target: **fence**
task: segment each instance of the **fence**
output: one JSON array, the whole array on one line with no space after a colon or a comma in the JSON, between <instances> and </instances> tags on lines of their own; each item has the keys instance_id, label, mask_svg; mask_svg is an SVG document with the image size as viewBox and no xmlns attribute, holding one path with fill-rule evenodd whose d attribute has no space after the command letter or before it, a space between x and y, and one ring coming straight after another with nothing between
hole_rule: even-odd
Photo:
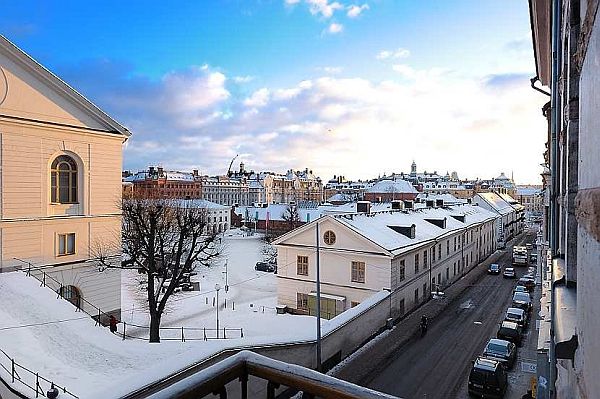
<instances>
[{"instance_id":1,"label":"fence","mask_svg":"<svg viewBox=\"0 0 600 399\"><path fill-rule=\"evenodd\" d=\"M220 329L196 327L185 327L160 327L161 341L179 341L183 342L187 341L204 340L242 338L244 337L242 328L220 328ZM29 267L26 272L27 275L35 278L41 283L40 286L50 288L57 293L57 298L67 299L62 296L64 285L52 276L41 269ZM84 303L88 306L88 310L81 306L81 303L74 304L76 311L82 311L90 316L96 321L96 325L106 326L110 315L80 296L77 300ZM147 330L149 333L149 327L136 325L131 323L119 322L120 330L116 333L124 339L134 339L149 340L149 334L146 336L140 336L127 334L128 327L132 327L139 330Z\"/></svg>"},{"instance_id":2,"label":"fence","mask_svg":"<svg viewBox=\"0 0 600 399\"><path fill-rule=\"evenodd\" d=\"M0 348L0 370L4 370L10 378L10 380L13 384L18 382L35 392L35 397L46 397L46 392L55 389L60 393L63 393L72 397L73 398L78 398L77 396L70 392L65 388L53 383L52 381L25 367L18 363Z\"/></svg>"},{"instance_id":3,"label":"fence","mask_svg":"<svg viewBox=\"0 0 600 399\"><path fill-rule=\"evenodd\" d=\"M182 342L204 340L244 338L243 328L221 328L217 329L213 328L187 327L160 327L160 337L161 341L180 341ZM149 340L149 333L150 328L147 326L142 326L131 323L123 322L119 324L119 328L116 334L122 337L123 341L128 338L134 339ZM144 331L144 336L139 336L135 331ZM127 332L133 330L133 332ZM146 334L145 331L149 332Z\"/></svg>"}]
</instances>

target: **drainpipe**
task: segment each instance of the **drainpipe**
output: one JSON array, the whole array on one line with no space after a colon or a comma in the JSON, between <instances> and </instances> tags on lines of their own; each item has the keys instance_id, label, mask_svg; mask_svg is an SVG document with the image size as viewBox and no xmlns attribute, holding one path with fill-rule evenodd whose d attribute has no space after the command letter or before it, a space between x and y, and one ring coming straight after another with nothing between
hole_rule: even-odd
<instances>
[{"instance_id":1,"label":"drainpipe","mask_svg":"<svg viewBox=\"0 0 600 399\"><path fill-rule=\"evenodd\" d=\"M558 139L558 133L561 128L559 81L561 70L562 59L561 55L561 20L562 4L561 0L553 0L552 5L552 54L551 113L551 158L550 162L551 172L551 238L550 242L551 252L553 257L558 254L559 230L559 210L557 201L558 197L559 182L558 153L559 146ZM554 285L552 283L551 311L550 348L550 354L549 392L551 398L555 397L556 367L555 340L555 325L556 321ZM553 281L555 271L551 268L551 281Z\"/></svg>"}]
</instances>

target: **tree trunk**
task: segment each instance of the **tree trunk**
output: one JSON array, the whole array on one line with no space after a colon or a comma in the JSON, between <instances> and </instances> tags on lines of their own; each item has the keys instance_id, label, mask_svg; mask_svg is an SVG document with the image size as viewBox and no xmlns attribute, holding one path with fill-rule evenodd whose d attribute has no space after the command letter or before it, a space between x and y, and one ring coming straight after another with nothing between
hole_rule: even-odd
<instances>
[{"instance_id":1,"label":"tree trunk","mask_svg":"<svg viewBox=\"0 0 600 399\"><path fill-rule=\"evenodd\" d=\"M149 342L152 343L159 343L160 341L160 324L161 316L157 314L154 312L151 313L150 322L150 329Z\"/></svg>"}]
</instances>

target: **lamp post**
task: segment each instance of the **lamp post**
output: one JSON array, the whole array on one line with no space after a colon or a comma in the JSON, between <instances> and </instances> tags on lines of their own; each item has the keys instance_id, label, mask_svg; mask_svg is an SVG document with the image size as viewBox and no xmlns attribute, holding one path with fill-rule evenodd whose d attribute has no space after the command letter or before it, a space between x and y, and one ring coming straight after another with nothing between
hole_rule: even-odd
<instances>
[{"instance_id":1,"label":"lamp post","mask_svg":"<svg viewBox=\"0 0 600 399\"><path fill-rule=\"evenodd\" d=\"M316 225L316 301L317 303L316 308L317 328L316 332L317 336L316 355L317 367L317 371L322 372L321 355L321 314L320 309L321 302L320 283L320 249L319 242L320 244L319 224L317 218Z\"/></svg>"},{"instance_id":2,"label":"lamp post","mask_svg":"<svg viewBox=\"0 0 600 399\"><path fill-rule=\"evenodd\" d=\"M219 291L221 288L220 284L216 283L215 285L216 295L216 332L217 340L219 337Z\"/></svg>"}]
</instances>

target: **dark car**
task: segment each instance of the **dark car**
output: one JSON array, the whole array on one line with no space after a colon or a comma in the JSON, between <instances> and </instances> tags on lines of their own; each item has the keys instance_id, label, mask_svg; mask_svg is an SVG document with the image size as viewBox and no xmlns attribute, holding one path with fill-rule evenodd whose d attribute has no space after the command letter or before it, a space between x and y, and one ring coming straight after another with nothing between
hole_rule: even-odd
<instances>
[{"instance_id":1,"label":"dark car","mask_svg":"<svg viewBox=\"0 0 600 399\"><path fill-rule=\"evenodd\" d=\"M537 253L531 253L529 256L530 263L536 263L537 261Z\"/></svg>"},{"instance_id":2,"label":"dark car","mask_svg":"<svg viewBox=\"0 0 600 399\"><path fill-rule=\"evenodd\" d=\"M476 397L495 398L502 398L506 391L508 383L507 374L504 367L501 362L495 359L490 359L483 357L478 357L474 362L469 376L468 389L469 394Z\"/></svg>"},{"instance_id":3,"label":"dark car","mask_svg":"<svg viewBox=\"0 0 600 399\"><path fill-rule=\"evenodd\" d=\"M511 369L516 361L516 354L517 350L515 344L509 341L494 338L489 341L484 350L483 356L487 358L493 358L498 360L504 365L506 369Z\"/></svg>"},{"instance_id":4,"label":"dark car","mask_svg":"<svg viewBox=\"0 0 600 399\"><path fill-rule=\"evenodd\" d=\"M257 262L255 266L255 270L259 271L268 272L276 272L277 267L275 265L264 262Z\"/></svg>"},{"instance_id":5,"label":"dark car","mask_svg":"<svg viewBox=\"0 0 600 399\"><path fill-rule=\"evenodd\" d=\"M507 267L504 269L503 276L505 278L515 278L516 276L515 272L513 267Z\"/></svg>"},{"instance_id":6,"label":"dark car","mask_svg":"<svg viewBox=\"0 0 600 399\"><path fill-rule=\"evenodd\" d=\"M516 345L520 345L522 338L522 330L520 326L516 323L511 321L503 321L500 325L499 329L497 333L497 338L500 339L512 342Z\"/></svg>"},{"instance_id":7,"label":"dark car","mask_svg":"<svg viewBox=\"0 0 600 399\"><path fill-rule=\"evenodd\" d=\"M500 265L493 263L489 265L488 270L488 274L494 274L499 275L501 271Z\"/></svg>"},{"instance_id":8,"label":"dark car","mask_svg":"<svg viewBox=\"0 0 600 399\"><path fill-rule=\"evenodd\" d=\"M535 287L535 279L533 276L529 275L524 275L526 276L523 276L518 280L517 285L520 285L526 287L529 292L533 292Z\"/></svg>"},{"instance_id":9,"label":"dark car","mask_svg":"<svg viewBox=\"0 0 600 399\"><path fill-rule=\"evenodd\" d=\"M505 316L505 320L515 322L524 330L527 326L528 320L528 316L524 309L511 307L507 309Z\"/></svg>"},{"instance_id":10,"label":"dark car","mask_svg":"<svg viewBox=\"0 0 600 399\"><path fill-rule=\"evenodd\" d=\"M516 292L513 294L512 307L520 308L527 312L531 311L532 305L531 298L529 294L524 293L520 292Z\"/></svg>"}]
</instances>

